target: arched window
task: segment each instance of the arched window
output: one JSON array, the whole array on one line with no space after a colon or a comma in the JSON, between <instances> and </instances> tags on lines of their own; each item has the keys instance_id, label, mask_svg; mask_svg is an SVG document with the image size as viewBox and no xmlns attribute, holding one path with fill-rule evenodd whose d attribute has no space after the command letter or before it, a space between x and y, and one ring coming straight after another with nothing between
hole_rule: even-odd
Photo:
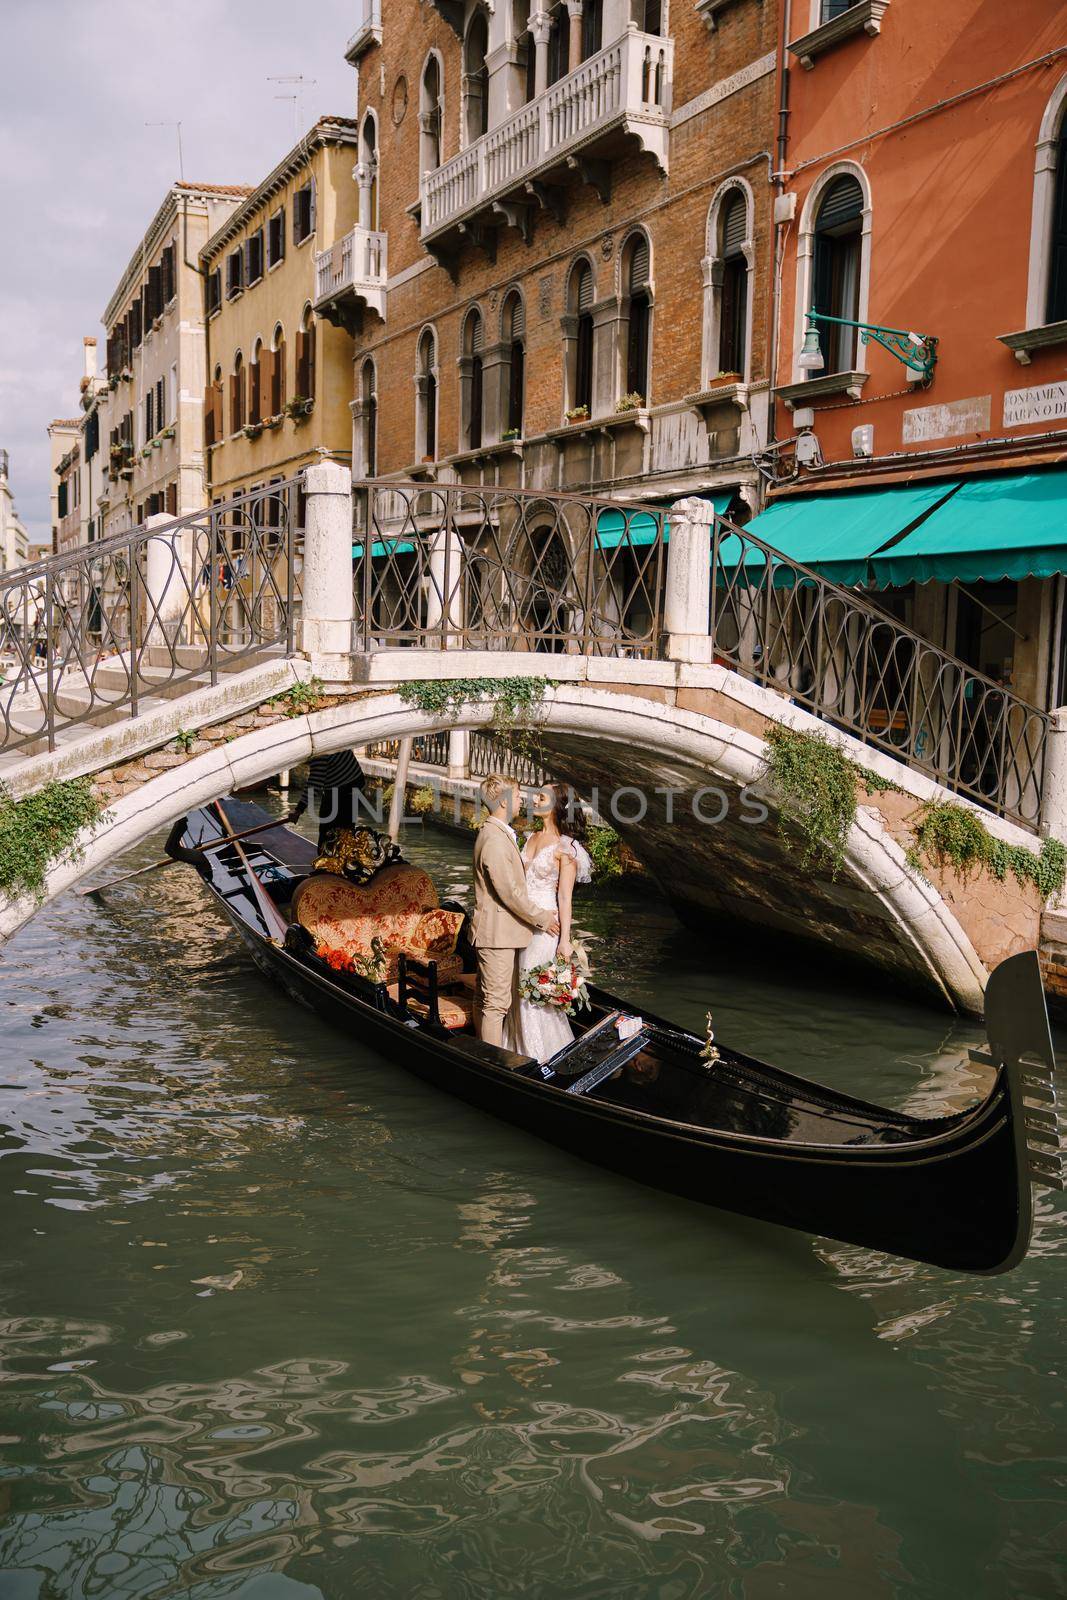
<instances>
[{"instance_id":1,"label":"arched window","mask_svg":"<svg viewBox=\"0 0 1067 1600\"><path fill-rule=\"evenodd\" d=\"M437 443L437 398L438 392L436 338L434 331L427 327L420 336L417 349L416 378L416 453L423 460L430 461L436 459Z\"/></svg>"},{"instance_id":2,"label":"arched window","mask_svg":"<svg viewBox=\"0 0 1067 1600\"><path fill-rule=\"evenodd\" d=\"M262 365L263 339L257 338L254 345L252 358L249 368L249 390L248 421L252 424L260 424L263 419Z\"/></svg>"},{"instance_id":3,"label":"arched window","mask_svg":"<svg viewBox=\"0 0 1067 1600\"><path fill-rule=\"evenodd\" d=\"M594 351L593 307L595 296L595 285L592 268L588 260L583 258L576 263L571 272L568 286L567 305L568 316L565 322L565 341L567 348L567 385L568 409L585 407L591 415L593 400Z\"/></svg>"},{"instance_id":4,"label":"arched window","mask_svg":"<svg viewBox=\"0 0 1067 1600\"><path fill-rule=\"evenodd\" d=\"M362 119L359 138L359 161L357 167L357 180L359 187L359 225L375 232L379 226L379 164L377 130L377 121L373 111L368 110Z\"/></svg>"},{"instance_id":5,"label":"arched window","mask_svg":"<svg viewBox=\"0 0 1067 1600\"><path fill-rule=\"evenodd\" d=\"M1067 74L1060 79L1045 108L1036 142L1025 326L1028 330L1067 320ZM1011 343L1018 360L1027 361L1028 343L1015 344Z\"/></svg>"},{"instance_id":6,"label":"arched window","mask_svg":"<svg viewBox=\"0 0 1067 1600\"><path fill-rule=\"evenodd\" d=\"M205 397L205 443L210 446L220 443L224 436L224 380L221 365L216 365L211 383L208 385Z\"/></svg>"},{"instance_id":7,"label":"arched window","mask_svg":"<svg viewBox=\"0 0 1067 1600\"><path fill-rule=\"evenodd\" d=\"M522 436L524 425L525 361L525 309L521 294L513 290L505 299L502 315L502 334L507 356L503 368L507 385L506 403L503 409L506 420L505 431Z\"/></svg>"},{"instance_id":8,"label":"arched window","mask_svg":"<svg viewBox=\"0 0 1067 1600\"><path fill-rule=\"evenodd\" d=\"M631 237L624 248L622 265L625 300L626 337L625 360L625 393L639 395L646 405L649 399L652 302L650 279L650 251L647 236L640 232Z\"/></svg>"},{"instance_id":9,"label":"arched window","mask_svg":"<svg viewBox=\"0 0 1067 1600\"><path fill-rule=\"evenodd\" d=\"M463 56L464 66L464 126L467 144L472 143L488 131L488 26L486 14L480 7L472 14L464 42Z\"/></svg>"},{"instance_id":10,"label":"arched window","mask_svg":"<svg viewBox=\"0 0 1067 1600\"><path fill-rule=\"evenodd\" d=\"M463 352L460 360L461 414L461 428L462 448L479 449L483 441L484 395L484 321L479 310L473 307L465 319L463 334Z\"/></svg>"},{"instance_id":11,"label":"arched window","mask_svg":"<svg viewBox=\"0 0 1067 1600\"><path fill-rule=\"evenodd\" d=\"M705 299L704 320L704 383L723 373L737 373L743 380L749 377L749 350L752 282L751 275L752 245L752 195L742 179L730 179L713 198L708 216L707 251L703 263Z\"/></svg>"},{"instance_id":12,"label":"arched window","mask_svg":"<svg viewBox=\"0 0 1067 1600\"><path fill-rule=\"evenodd\" d=\"M420 128L420 169L424 174L441 166L442 154L443 104L443 86L441 62L436 52L431 52L426 60L421 80L419 120Z\"/></svg>"},{"instance_id":13,"label":"arched window","mask_svg":"<svg viewBox=\"0 0 1067 1600\"><path fill-rule=\"evenodd\" d=\"M296 339L296 394L294 398L313 402L315 397L316 375L316 325L311 306L307 305L304 310Z\"/></svg>"},{"instance_id":14,"label":"arched window","mask_svg":"<svg viewBox=\"0 0 1067 1600\"><path fill-rule=\"evenodd\" d=\"M581 57L583 61L598 53L602 46L603 18L603 7L602 0L584 0L581 24L582 34Z\"/></svg>"},{"instance_id":15,"label":"arched window","mask_svg":"<svg viewBox=\"0 0 1067 1600\"><path fill-rule=\"evenodd\" d=\"M811 307L823 314L855 321L859 317L864 201L862 189L856 177L846 173L833 180L820 198L814 224ZM826 373L854 371L857 353L857 329L819 323L819 339Z\"/></svg>"},{"instance_id":16,"label":"arched window","mask_svg":"<svg viewBox=\"0 0 1067 1600\"><path fill-rule=\"evenodd\" d=\"M230 381L230 434L236 434L244 427L246 410L245 404L246 378L242 353L238 351L235 356Z\"/></svg>"},{"instance_id":17,"label":"arched window","mask_svg":"<svg viewBox=\"0 0 1067 1600\"><path fill-rule=\"evenodd\" d=\"M275 327L272 338L270 355L269 400L270 414L275 417L281 414L286 403L286 346L283 327L280 323Z\"/></svg>"},{"instance_id":18,"label":"arched window","mask_svg":"<svg viewBox=\"0 0 1067 1600\"><path fill-rule=\"evenodd\" d=\"M357 435L356 470L364 476L373 478L377 473L377 410L376 369L373 359L367 358L360 369L359 388L359 399L357 409Z\"/></svg>"}]
</instances>

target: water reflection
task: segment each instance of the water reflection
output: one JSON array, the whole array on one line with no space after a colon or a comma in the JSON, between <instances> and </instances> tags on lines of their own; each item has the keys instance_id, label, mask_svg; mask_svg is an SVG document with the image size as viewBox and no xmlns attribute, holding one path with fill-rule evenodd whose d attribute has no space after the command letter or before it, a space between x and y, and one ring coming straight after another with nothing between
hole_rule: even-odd
<instances>
[{"instance_id":1,"label":"water reflection","mask_svg":"<svg viewBox=\"0 0 1067 1600\"><path fill-rule=\"evenodd\" d=\"M983 1283L703 1211L596 1172L424 1088L272 995L186 873L176 869L99 909L62 899L19 936L1 969L4 1270L0 1286L0 1587L4 1600L179 1596L298 1600L362 1592L383 1596L769 1600L770 1596L1045 1597L1062 1592L1062 1200L1041 1198L1036 1254L1014 1276ZM978 1030L874 993L850 992L847 1009L825 983L744 971L623 892L582 904L603 964L634 997L699 1026L711 992L720 1033L788 1066L918 1112L964 1103L983 1087L963 1061ZM462 873L461 848L437 836L422 851L432 870Z\"/></svg>"}]
</instances>

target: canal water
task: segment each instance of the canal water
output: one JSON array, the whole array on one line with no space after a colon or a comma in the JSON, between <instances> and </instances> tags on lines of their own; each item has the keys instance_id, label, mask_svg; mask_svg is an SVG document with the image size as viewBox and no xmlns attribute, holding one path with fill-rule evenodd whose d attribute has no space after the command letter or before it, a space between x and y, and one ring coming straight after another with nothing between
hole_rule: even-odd
<instances>
[{"instance_id":1,"label":"canal water","mask_svg":"<svg viewBox=\"0 0 1067 1600\"><path fill-rule=\"evenodd\" d=\"M690 1600L1051 1598L1065 1586L1064 1203L1041 1190L1035 1252L1015 1274L987 1281L964 1278L679 1203L586 1166L421 1085L270 991L186 868L173 868L96 903L66 895L21 932L0 961L0 1597L4 1600L349 1600L505 1600ZM964 1103L982 1087L962 1063L979 1030L853 979L837 984L734 956L728 929L683 932L645 887L586 890L579 909L601 976L645 1004L699 1028L710 1003L720 1039L888 1104L928 1111ZM469 843L420 830L407 847L448 888L469 886ZM158 840L126 860L127 869L158 855Z\"/></svg>"}]
</instances>

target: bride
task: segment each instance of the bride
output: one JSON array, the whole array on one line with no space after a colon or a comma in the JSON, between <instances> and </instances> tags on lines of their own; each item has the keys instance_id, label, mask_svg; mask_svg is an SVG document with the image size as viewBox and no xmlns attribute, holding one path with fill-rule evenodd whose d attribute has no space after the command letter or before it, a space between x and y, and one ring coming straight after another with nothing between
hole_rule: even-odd
<instances>
[{"instance_id":1,"label":"bride","mask_svg":"<svg viewBox=\"0 0 1067 1600\"><path fill-rule=\"evenodd\" d=\"M584 832L584 819L576 795L569 785L546 785L536 796L532 812L541 822L541 829L528 835L522 853L528 895L535 905L557 911L560 928L559 939L548 933L538 931L520 956L520 972L551 962L558 953L567 961L572 957L572 898L575 882L588 883L591 878L591 860L584 846L575 835ZM509 1022L505 1046L544 1062L573 1039L573 1031L564 1011L522 1000L519 1007L517 1040Z\"/></svg>"}]
</instances>

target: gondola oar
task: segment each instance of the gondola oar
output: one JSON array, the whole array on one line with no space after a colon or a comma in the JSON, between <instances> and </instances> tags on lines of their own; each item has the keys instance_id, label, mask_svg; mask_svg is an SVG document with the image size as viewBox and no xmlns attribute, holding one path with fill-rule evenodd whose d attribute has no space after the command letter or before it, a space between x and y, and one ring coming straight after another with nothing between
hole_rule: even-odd
<instances>
[{"instance_id":1,"label":"gondola oar","mask_svg":"<svg viewBox=\"0 0 1067 1600\"><path fill-rule=\"evenodd\" d=\"M179 858L168 856L157 860L147 866L103 884L76 889L74 893L80 897L96 895L131 881L158 869L175 865ZM286 825L294 819L290 816L285 816L232 835L224 835L200 845L189 847L191 852L205 853L222 845Z\"/></svg>"},{"instance_id":2,"label":"gondola oar","mask_svg":"<svg viewBox=\"0 0 1067 1600\"><path fill-rule=\"evenodd\" d=\"M247 855L238 840L246 835L236 833L220 841L233 847L244 869L247 880L268 937L272 943L279 945L283 942L288 924L266 892L252 868ZM225 824L228 820L219 802L215 802L215 809Z\"/></svg>"}]
</instances>

